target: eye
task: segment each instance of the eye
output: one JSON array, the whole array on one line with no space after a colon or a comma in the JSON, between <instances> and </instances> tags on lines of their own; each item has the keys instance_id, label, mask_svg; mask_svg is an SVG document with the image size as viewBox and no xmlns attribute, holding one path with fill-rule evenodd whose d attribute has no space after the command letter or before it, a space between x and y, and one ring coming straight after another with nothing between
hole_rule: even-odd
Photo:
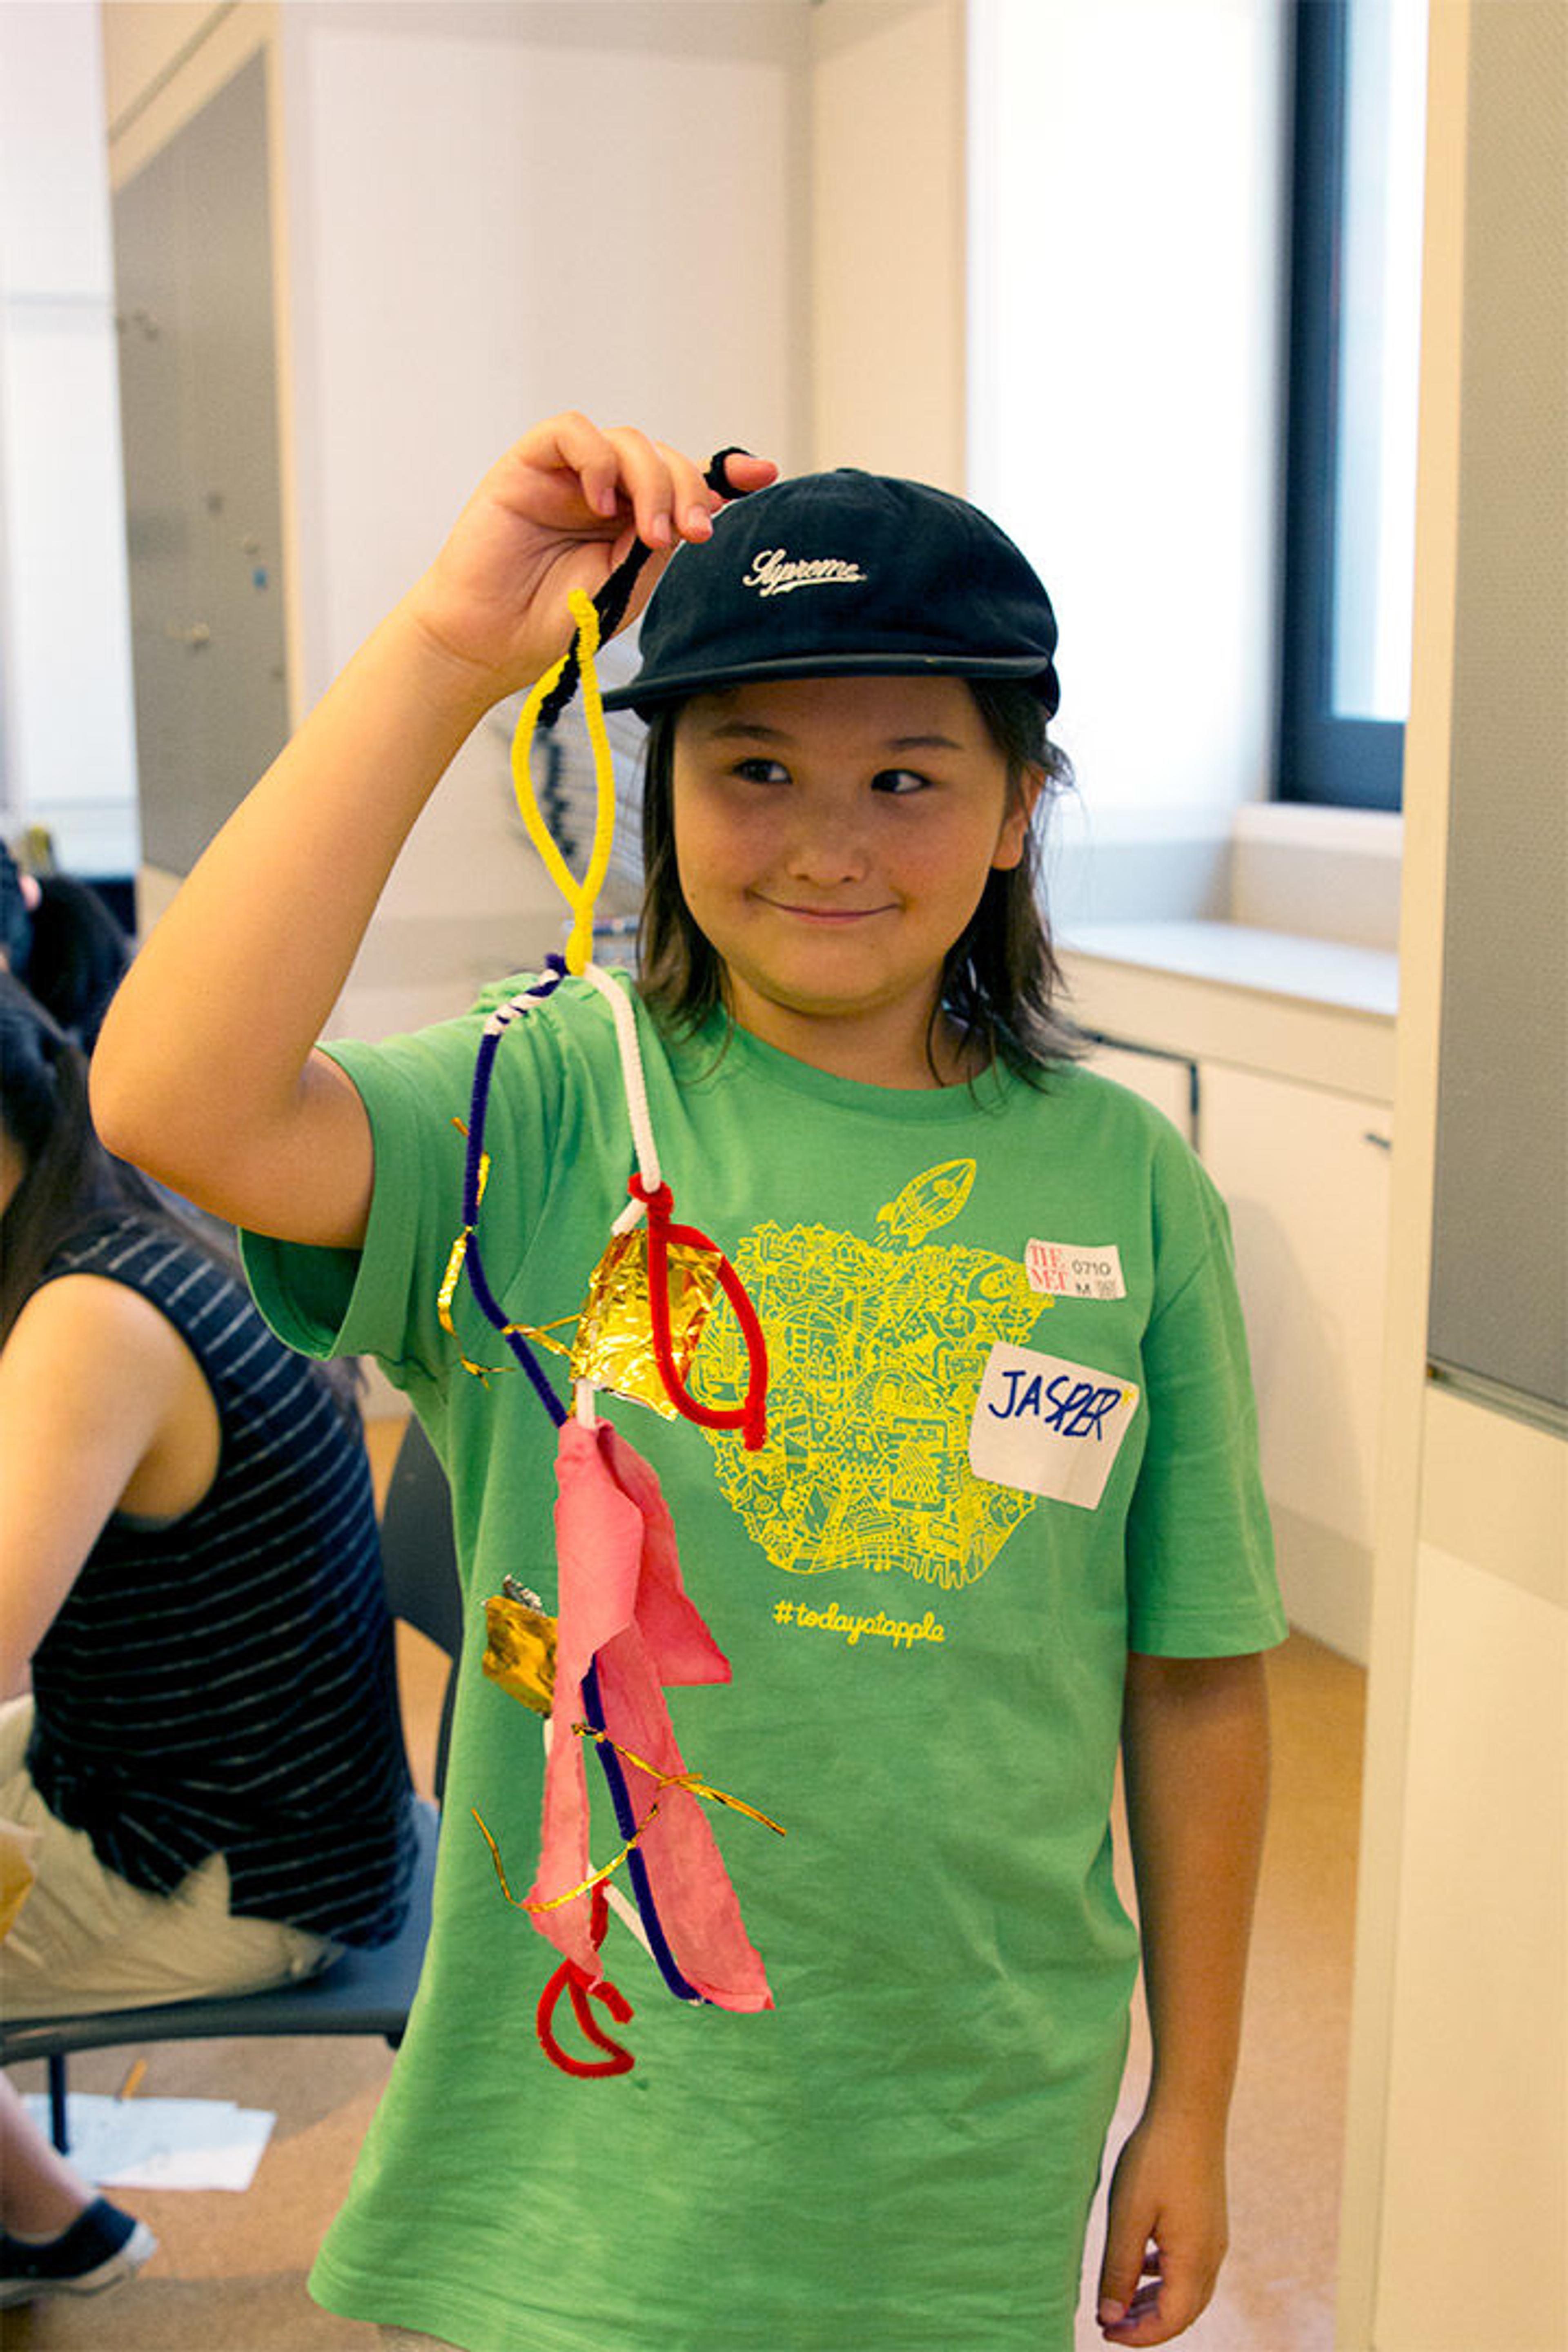
<instances>
[{"instance_id":1,"label":"eye","mask_svg":"<svg viewBox=\"0 0 1568 2352\"><path fill-rule=\"evenodd\" d=\"M907 796L931 789L931 779L917 772L902 769L879 771L872 779L871 790L894 796Z\"/></svg>"},{"instance_id":2,"label":"eye","mask_svg":"<svg viewBox=\"0 0 1568 2352\"><path fill-rule=\"evenodd\" d=\"M773 785L789 782L789 773L786 768L777 761L757 756L736 762L731 772L739 780L763 785Z\"/></svg>"}]
</instances>

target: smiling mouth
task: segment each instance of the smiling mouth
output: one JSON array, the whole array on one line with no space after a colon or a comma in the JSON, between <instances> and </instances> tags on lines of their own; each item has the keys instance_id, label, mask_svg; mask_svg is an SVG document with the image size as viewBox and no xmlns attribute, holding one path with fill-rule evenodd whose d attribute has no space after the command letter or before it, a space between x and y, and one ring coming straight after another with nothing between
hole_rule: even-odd
<instances>
[{"instance_id":1,"label":"smiling mouth","mask_svg":"<svg viewBox=\"0 0 1568 2352\"><path fill-rule=\"evenodd\" d=\"M850 925L892 910L890 902L864 908L820 907L778 900L758 894L763 903L774 910L810 923L830 927Z\"/></svg>"}]
</instances>

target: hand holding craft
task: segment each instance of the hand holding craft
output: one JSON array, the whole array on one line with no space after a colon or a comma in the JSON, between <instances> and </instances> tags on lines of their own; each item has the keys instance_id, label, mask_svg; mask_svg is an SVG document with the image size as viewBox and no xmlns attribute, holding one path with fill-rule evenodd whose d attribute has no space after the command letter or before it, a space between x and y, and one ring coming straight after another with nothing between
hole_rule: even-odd
<instances>
[{"instance_id":1,"label":"hand holding craft","mask_svg":"<svg viewBox=\"0 0 1568 2352\"><path fill-rule=\"evenodd\" d=\"M570 412L532 428L491 467L469 499L438 556L405 602L405 610L432 643L472 677L475 703L480 710L531 685L560 658L574 635L569 600L574 592L596 599L611 575L637 547L646 552L625 608L603 634L637 616L676 545L710 537L712 515L729 495L741 495L773 479L776 467L742 452L730 453L724 487L714 487L698 465L671 446L628 429L603 430Z\"/></svg>"}]
</instances>

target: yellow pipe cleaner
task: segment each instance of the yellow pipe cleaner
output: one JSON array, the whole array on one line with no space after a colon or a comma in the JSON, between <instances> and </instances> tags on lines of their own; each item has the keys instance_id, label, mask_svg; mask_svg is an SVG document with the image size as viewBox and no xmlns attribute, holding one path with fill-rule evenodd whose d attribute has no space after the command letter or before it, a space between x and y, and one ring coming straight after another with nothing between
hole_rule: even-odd
<instances>
[{"instance_id":1,"label":"yellow pipe cleaner","mask_svg":"<svg viewBox=\"0 0 1568 2352\"><path fill-rule=\"evenodd\" d=\"M592 600L581 590L574 590L567 600L576 625L574 646L531 688L519 719L511 747L511 774L519 809L525 827L574 918L564 954L568 972L579 976L591 958L594 911L607 871L615 821L614 770L595 660L600 640L599 617ZM560 679L574 651L580 667L584 717L592 753L596 789L595 831L588 866L581 885L574 877L550 832L537 801L531 772L531 750L541 708Z\"/></svg>"}]
</instances>

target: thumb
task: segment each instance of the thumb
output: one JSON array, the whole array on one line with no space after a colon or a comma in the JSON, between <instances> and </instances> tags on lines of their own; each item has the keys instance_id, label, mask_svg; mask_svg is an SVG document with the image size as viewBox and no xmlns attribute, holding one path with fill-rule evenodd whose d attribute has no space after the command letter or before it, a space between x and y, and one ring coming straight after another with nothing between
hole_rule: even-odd
<instances>
[{"instance_id":1,"label":"thumb","mask_svg":"<svg viewBox=\"0 0 1568 2352\"><path fill-rule=\"evenodd\" d=\"M1119 2213L1113 2207L1108 2221L1105 2250L1100 2272L1096 2318L1102 2328L1115 2327L1126 2322L1141 2285L1146 2277L1158 2274L1158 2252L1152 2249L1144 2216Z\"/></svg>"}]
</instances>

